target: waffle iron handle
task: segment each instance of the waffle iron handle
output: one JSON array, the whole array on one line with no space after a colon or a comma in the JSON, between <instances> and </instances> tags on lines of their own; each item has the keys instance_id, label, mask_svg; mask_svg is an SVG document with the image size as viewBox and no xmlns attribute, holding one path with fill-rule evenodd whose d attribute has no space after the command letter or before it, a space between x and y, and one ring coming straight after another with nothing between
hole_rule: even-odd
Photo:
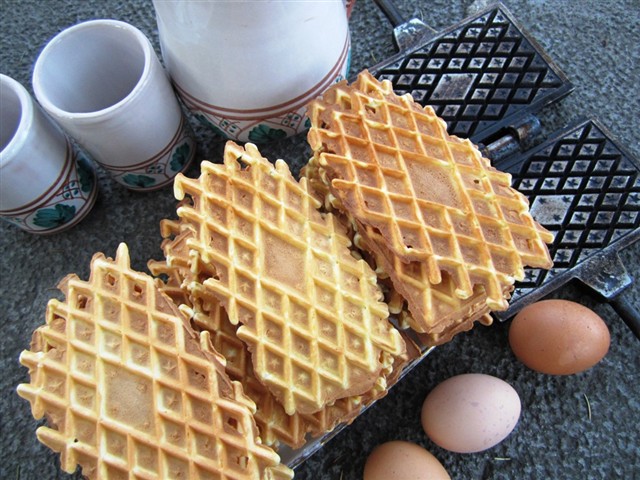
<instances>
[{"instance_id":1,"label":"waffle iron handle","mask_svg":"<svg viewBox=\"0 0 640 480\"><path fill-rule=\"evenodd\" d=\"M394 40L399 51L403 52L426 43L436 32L436 30L428 26L421 20L417 18L405 19L400 11L392 0L373 0L390 22L394 28L393 32Z\"/></svg>"},{"instance_id":2,"label":"waffle iron handle","mask_svg":"<svg viewBox=\"0 0 640 480\"><path fill-rule=\"evenodd\" d=\"M610 304L640 341L640 312L630 303L628 292L633 280L627 271L622 261L617 253L601 255L596 261L587 262L580 272L579 278L584 283L600 294Z\"/></svg>"},{"instance_id":3,"label":"waffle iron handle","mask_svg":"<svg viewBox=\"0 0 640 480\"><path fill-rule=\"evenodd\" d=\"M640 313L631 303L628 298L627 291L625 290L609 301L610 304L640 341Z\"/></svg>"},{"instance_id":4,"label":"waffle iron handle","mask_svg":"<svg viewBox=\"0 0 640 480\"><path fill-rule=\"evenodd\" d=\"M391 23L393 27L397 27L401 25L406 21L402 14L394 3L390 0L374 0L374 2L380 9Z\"/></svg>"}]
</instances>

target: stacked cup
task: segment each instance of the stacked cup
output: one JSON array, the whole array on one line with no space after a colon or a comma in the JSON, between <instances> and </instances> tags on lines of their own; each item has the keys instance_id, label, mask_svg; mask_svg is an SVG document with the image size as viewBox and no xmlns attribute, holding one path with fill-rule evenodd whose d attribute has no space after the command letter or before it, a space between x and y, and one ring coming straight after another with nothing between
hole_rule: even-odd
<instances>
[{"instance_id":1,"label":"stacked cup","mask_svg":"<svg viewBox=\"0 0 640 480\"><path fill-rule=\"evenodd\" d=\"M71 227L85 217L92 207L97 197L97 186L95 170L92 165L57 125L48 118L22 85L5 75L0 75L0 109L2 117L0 125L0 216L24 230L34 233L54 233Z\"/></svg>"},{"instance_id":2,"label":"stacked cup","mask_svg":"<svg viewBox=\"0 0 640 480\"><path fill-rule=\"evenodd\" d=\"M150 42L141 31L127 23L113 20L93 20L75 25L56 35L46 46L36 61L33 76L34 94L42 109L19 82L3 75L1 92L0 217L31 233L53 233L70 228L87 215L97 198L96 174L90 157L109 172L116 181L133 190L147 191L171 184L176 174L188 168L195 155L195 141L170 82Z\"/></svg>"}]
</instances>

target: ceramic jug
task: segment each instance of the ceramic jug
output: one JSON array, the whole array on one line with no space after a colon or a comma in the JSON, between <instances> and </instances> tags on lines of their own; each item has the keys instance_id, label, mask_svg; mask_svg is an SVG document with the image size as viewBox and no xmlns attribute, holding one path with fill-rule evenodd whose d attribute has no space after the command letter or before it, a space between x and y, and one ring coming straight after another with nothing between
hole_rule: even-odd
<instances>
[{"instance_id":1,"label":"ceramic jug","mask_svg":"<svg viewBox=\"0 0 640 480\"><path fill-rule=\"evenodd\" d=\"M306 129L305 107L310 100L347 75L350 51L347 11L342 0L297 1L291 0L219 1L154 0L162 56L179 96L196 117L222 136L236 140L261 143L295 134Z\"/></svg>"}]
</instances>

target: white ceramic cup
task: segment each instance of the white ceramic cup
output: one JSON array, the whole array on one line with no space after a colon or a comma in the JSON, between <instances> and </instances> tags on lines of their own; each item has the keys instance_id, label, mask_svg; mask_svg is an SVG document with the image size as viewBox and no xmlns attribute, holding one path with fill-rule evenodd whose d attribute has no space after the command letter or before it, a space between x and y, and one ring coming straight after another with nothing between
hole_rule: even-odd
<instances>
[{"instance_id":1,"label":"white ceramic cup","mask_svg":"<svg viewBox=\"0 0 640 480\"><path fill-rule=\"evenodd\" d=\"M195 156L195 144L191 130L185 119L167 74L160 63L149 40L140 30L124 22L113 20L94 20L75 25L61 32L48 43L36 60L33 76L33 85L35 96L49 114L73 137L120 183L133 190L149 190L170 184L177 173L186 169Z\"/></svg>"},{"instance_id":2,"label":"white ceramic cup","mask_svg":"<svg viewBox=\"0 0 640 480\"><path fill-rule=\"evenodd\" d=\"M178 0L154 0L163 58L178 93L194 115L218 133L231 139L260 143L299 133L306 129L306 105L335 82L347 76L350 46L347 12L343 0L306 0L200 1Z\"/></svg>"},{"instance_id":3,"label":"white ceramic cup","mask_svg":"<svg viewBox=\"0 0 640 480\"><path fill-rule=\"evenodd\" d=\"M90 161L72 144L64 133L40 108L22 85L8 76L0 75L0 217L31 233L54 233L70 228L84 218L94 205L98 190L95 171Z\"/></svg>"}]
</instances>

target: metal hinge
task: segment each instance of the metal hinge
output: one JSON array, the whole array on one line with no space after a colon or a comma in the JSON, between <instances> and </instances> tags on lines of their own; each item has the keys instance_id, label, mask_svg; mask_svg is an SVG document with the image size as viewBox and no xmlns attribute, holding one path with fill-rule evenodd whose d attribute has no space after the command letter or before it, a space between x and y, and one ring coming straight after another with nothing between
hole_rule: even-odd
<instances>
[{"instance_id":1,"label":"metal hinge","mask_svg":"<svg viewBox=\"0 0 640 480\"><path fill-rule=\"evenodd\" d=\"M480 144L479 147L483 155L488 158L494 163L504 159L516 153L527 152L535 143L535 139L541 132L541 127L539 119L535 116L530 114L516 120L517 122L499 131L496 135L492 136L493 140L486 145Z\"/></svg>"}]
</instances>

